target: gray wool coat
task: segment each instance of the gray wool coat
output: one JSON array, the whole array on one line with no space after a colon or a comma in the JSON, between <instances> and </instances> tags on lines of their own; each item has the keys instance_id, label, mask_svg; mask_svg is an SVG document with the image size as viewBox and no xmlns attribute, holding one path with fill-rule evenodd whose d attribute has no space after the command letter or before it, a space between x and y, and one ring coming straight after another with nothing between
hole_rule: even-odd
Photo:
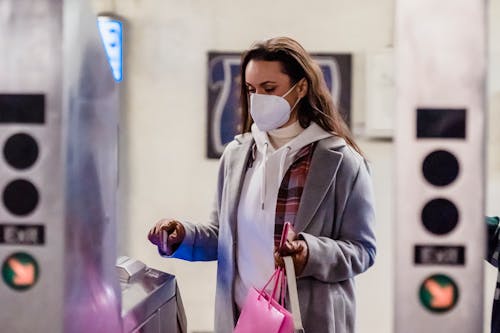
<instances>
[{"instance_id":1,"label":"gray wool coat","mask_svg":"<svg viewBox=\"0 0 500 333\"><path fill-rule=\"evenodd\" d=\"M340 138L331 137L319 141L314 152L295 222L294 228L307 243L309 252L308 261L303 272L297 279L301 315L306 333L355 333L355 302L354 277L368 269L374 262L376 251L374 229L374 214L372 186L366 161ZM172 257L193 261L218 260L215 308L215 333L231 333L237 320L233 289L236 270L236 250L237 238L237 210L248 158L253 141L250 133L238 136L227 146L220 162L215 206L208 224L196 224L182 222L186 229L186 237Z\"/></svg>"}]
</instances>

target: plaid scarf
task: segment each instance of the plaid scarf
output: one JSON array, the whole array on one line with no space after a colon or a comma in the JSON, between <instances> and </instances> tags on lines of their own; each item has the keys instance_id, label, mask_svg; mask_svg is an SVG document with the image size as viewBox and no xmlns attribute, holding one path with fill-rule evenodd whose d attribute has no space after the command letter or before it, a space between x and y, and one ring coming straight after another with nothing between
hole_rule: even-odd
<instances>
[{"instance_id":1,"label":"plaid scarf","mask_svg":"<svg viewBox=\"0 0 500 333\"><path fill-rule=\"evenodd\" d=\"M279 190L277 199L274 236L275 245L278 247L283 229L283 227L285 222L290 222L293 226L295 222L295 218L299 207L301 197L310 166L312 157L316 143L312 143L303 147L297 154L295 160L287 171L281 183Z\"/></svg>"}]
</instances>

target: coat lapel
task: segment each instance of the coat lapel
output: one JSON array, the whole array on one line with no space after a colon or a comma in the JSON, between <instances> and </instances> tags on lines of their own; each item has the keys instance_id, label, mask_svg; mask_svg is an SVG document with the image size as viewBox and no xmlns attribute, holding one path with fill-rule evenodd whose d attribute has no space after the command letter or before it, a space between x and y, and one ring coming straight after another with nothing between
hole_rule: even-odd
<instances>
[{"instance_id":1,"label":"coat lapel","mask_svg":"<svg viewBox=\"0 0 500 333\"><path fill-rule=\"evenodd\" d=\"M229 180L228 189L228 212L230 217L229 221L231 221L231 231L234 237L236 234L237 214L237 210L243 184L245 177L246 167L251 149L253 141L250 135L238 137L239 145L234 148L236 150L230 155L230 159L228 162L228 166L226 180Z\"/></svg>"},{"instance_id":2,"label":"coat lapel","mask_svg":"<svg viewBox=\"0 0 500 333\"><path fill-rule=\"evenodd\" d=\"M337 137L319 141L312 158L310 169L305 184L295 222L294 228L296 232L300 232L304 230L310 222L320 205L322 200L333 181L343 157L342 153L335 151L334 149L345 145L345 141Z\"/></svg>"}]
</instances>

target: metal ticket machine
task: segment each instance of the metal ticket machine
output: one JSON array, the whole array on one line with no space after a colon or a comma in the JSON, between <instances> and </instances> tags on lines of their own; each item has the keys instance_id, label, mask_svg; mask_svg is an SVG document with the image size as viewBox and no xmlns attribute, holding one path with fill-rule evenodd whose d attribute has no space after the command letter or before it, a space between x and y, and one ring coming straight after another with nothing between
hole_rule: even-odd
<instances>
[{"instance_id":1,"label":"metal ticket machine","mask_svg":"<svg viewBox=\"0 0 500 333\"><path fill-rule=\"evenodd\" d=\"M3 305L0 314L0 331L13 333L36 332L58 333L99 332L176 332L185 330L185 318L174 276L147 267L136 260L120 257L117 262L116 245L116 224L118 116L118 93L97 27L97 20L84 0L0 0L0 143L2 157L0 161L0 261L2 272L0 284L0 298Z\"/></svg>"}]
</instances>

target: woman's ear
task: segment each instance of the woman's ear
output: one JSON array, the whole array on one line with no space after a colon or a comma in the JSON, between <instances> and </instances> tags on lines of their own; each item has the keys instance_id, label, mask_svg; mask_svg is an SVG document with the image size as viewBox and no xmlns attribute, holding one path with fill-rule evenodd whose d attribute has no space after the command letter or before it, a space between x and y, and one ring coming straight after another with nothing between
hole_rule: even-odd
<instances>
[{"instance_id":1,"label":"woman's ear","mask_svg":"<svg viewBox=\"0 0 500 333\"><path fill-rule=\"evenodd\" d=\"M298 86L298 93L300 98L302 98L306 96L308 92L308 81L305 79L307 78L303 78L299 81Z\"/></svg>"}]
</instances>

